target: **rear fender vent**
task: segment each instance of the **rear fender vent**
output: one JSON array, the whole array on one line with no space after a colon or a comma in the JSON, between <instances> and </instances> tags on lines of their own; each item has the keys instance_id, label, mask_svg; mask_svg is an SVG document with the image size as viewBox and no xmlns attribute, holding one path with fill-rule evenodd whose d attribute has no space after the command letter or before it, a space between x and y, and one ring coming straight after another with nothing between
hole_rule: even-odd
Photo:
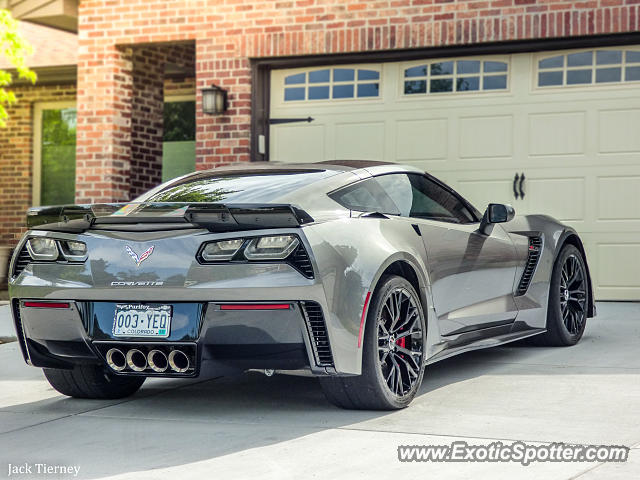
<instances>
[{"instance_id":1,"label":"rear fender vent","mask_svg":"<svg viewBox=\"0 0 640 480\"><path fill-rule=\"evenodd\" d=\"M314 278L314 274L312 265L308 254L304 247L300 244L296 249L292 255L288 259L289 263L307 278Z\"/></svg>"},{"instance_id":2,"label":"rear fender vent","mask_svg":"<svg viewBox=\"0 0 640 480\"><path fill-rule=\"evenodd\" d=\"M526 265L516 292L516 295L520 296L525 294L528 289L540 258L542 247L542 241L541 237L534 236L536 237L529 237L528 255Z\"/></svg>"},{"instance_id":3,"label":"rear fender vent","mask_svg":"<svg viewBox=\"0 0 640 480\"><path fill-rule=\"evenodd\" d=\"M16 259L12 273L14 277L19 275L26 267L32 260L27 250L26 243L25 244L20 251Z\"/></svg>"},{"instance_id":4,"label":"rear fender vent","mask_svg":"<svg viewBox=\"0 0 640 480\"><path fill-rule=\"evenodd\" d=\"M326 367L330 367L334 365L333 358L324 317L321 306L315 302L307 301L302 303L305 321L309 334L315 361L317 366Z\"/></svg>"}]
</instances>

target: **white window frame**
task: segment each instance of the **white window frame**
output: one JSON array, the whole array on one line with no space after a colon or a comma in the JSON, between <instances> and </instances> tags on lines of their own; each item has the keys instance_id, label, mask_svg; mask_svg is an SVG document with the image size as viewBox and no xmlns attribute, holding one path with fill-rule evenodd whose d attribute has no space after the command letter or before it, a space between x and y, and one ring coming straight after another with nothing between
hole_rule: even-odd
<instances>
[{"instance_id":1,"label":"white window frame","mask_svg":"<svg viewBox=\"0 0 640 480\"><path fill-rule=\"evenodd\" d=\"M194 94L185 94L181 95L166 95L164 98L164 103L170 103L187 102L191 101L196 102L196 95Z\"/></svg>"},{"instance_id":2,"label":"white window frame","mask_svg":"<svg viewBox=\"0 0 640 480\"><path fill-rule=\"evenodd\" d=\"M596 89L604 89L637 88L640 83L640 80L628 81L624 80L626 61L626 51L640 52L640 48L636 45L624 45L620 46L596 48L553 51L540 52L532 57L532 80L533 90L537 92L554 92L562 90ZM622 51L622 61L620 64L603 65L597 66L595 57L597 51ZM599 68L615 68L621 66L621 80L616 82L608 82L596 83L596 70ZM572 70L586 70L590 68L592 73L591 83L571 84L566 84L566 72ZM572 67L567 66L566 56L570 54L579 53L592 52L594 56L592 65ZM539 72L556 72L563 71L563 85L558 85L540 86L538 82ZM544 59L556 57L563 56L563 67L544 69L539 69L539 62ZM640 66L640 63L633 63L632 66Z\"/></svg>"},{"instance_id":3,"label":"white window frame","mask_svg":"<svg viewBox=\"0 0 640 480\"><path fill-rule=\"evenodd\" d=\"M512 67L511 56L474 56L470 57L462 56L461 57L433 58L400 63L399 65L398 78L398 98L402 100L429 99L437 99L443 97L459 97L467 95L480 95L485 96L510 94L513 69ZM482 79L485 76L495 76L506 75L507 79L506 89L476 90L443 92L429 93L431 92L407 94L404 91L405 81L422 80L429 82L432 78L428 73L426 77L405 77L405 70L414 67L426 65L428 70L431 64L448 62L450 61L455 63L458 61L465 61L498 62L506 63L508 69L504 72L493 72L485 74L482 69L482 64L479 74L465 74L459 75L455 73L451 75L438 75L436 79L450 79L454 80L460 76L476 76Z\"/></svg>"},{"instance_id":4,"label":"white window frame","mask_svg":"<svg viewBox=\"0 0 640 480\"><path fill-rule=\"evenodd\" d=\"M273 70L272 75L277 72L279 76L278 80L280 88L278 103L281 106L296 106L313 104L314 105L339 105L346 102L371 103L377 103L383 101L383 83L384 73L382 64L349 64L345 65L337 64L331 64L317 67L307 67L291 69ZM330 74L329 82L321 82L317 84L308 82L308 75L305 83L297 84L285 85L285 81L286 77L293 75L328 69L332 72L335 69L355 69L355 74L353 82L337 82L337 84L354 85L354 97L346 98L310 99L291 101L285 101L284 97L286 88L304 87L305 89L310 86L329 86L330 92L334 84L332 74ZM369 84L378 83L378 96L357 97L357 85L361 83ZM376 80L370 80L358 81L357 76L358 69L367 70L373 70L379 73L379 78Z\"/></svg>"},{"instance_id":5,"label":"white window frame","mask_svg":"<svg viewBox=\"0 0 640 480\"><path fill-rule=\"evenodd\" d=\"M41 202L42 155L42 119L44 110L63 109L73 108L77 110L77 101L55 101L53 102L35 102L33 105L33 110L32 126L33 130L32 141L33 156L32 163L33 167L32 184L32 206L40 206Z\"/></svg>"}]
</instances>

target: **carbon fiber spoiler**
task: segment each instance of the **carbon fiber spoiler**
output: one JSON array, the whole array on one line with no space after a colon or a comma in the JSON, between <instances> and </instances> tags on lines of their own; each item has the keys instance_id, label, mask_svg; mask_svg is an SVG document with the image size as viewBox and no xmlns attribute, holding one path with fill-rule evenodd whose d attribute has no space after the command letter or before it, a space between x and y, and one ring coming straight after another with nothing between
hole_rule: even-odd
<instances>
[{"instance_id":1,"label":"carbon fiber spoiler","mask_svg":"<svg viewBox=\"0 0 640 480\"><path fill-rule=\"evenodd\" d=\"M50 206L30 208L27 212L27 227L32 230L42 230L73 233L81 233L91 229L104 230L146 231L191 228L205 228L211 231L220 232L256 229L297 227L314 221L308 213L290 204L235 204L193 203L175 203L120 203Z\"/></svg>"}]
</instances>

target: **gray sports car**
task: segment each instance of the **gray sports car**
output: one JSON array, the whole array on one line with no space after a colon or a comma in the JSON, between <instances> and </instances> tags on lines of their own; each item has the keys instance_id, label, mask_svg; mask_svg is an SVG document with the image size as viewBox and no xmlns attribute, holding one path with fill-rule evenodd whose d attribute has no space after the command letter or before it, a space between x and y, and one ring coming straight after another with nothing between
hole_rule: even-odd
<instances>
[{"instance_id":1,"label":"gray sports car","mask_svg":"<svg viewBox=\"0 0 640 480\"><path fill-rule=\"evenodd\" d=\"M573 345L582 337L587 318L594 315L592 288L582 242L574 230L549 217L535 214L516 218L510 205L490 204L483 214L445 184L414 167L368 161L336 161L311 164L250 164L194 173L163 184L128 204L99 204L31 208L27 215L28 229L11 262L9 287L15 324L24 358L31 365L42 368L51 385L65 395L87 398L115 398L133 394L148 377L204 377L260 369L268 373L302 371L318 376L328 400L341 407L361 409L395 409L407 406L419 390L426 365L459 353L527 338L544 345Z\"/></svg>"}]
</instances>

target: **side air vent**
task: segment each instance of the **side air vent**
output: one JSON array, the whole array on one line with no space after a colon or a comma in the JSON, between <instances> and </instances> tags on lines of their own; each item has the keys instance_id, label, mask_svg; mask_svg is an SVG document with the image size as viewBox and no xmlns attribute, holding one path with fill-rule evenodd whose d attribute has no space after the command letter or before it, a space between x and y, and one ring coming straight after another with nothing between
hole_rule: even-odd
<instances>
[{"instance_id":1,"label":"side air vent","mask_svg":"<svg viewBox=\"0 0 640 480\"><path fill-rule=\"evenodd\" d=\"M28 252L25 244L20 251L18 256L14 265L13 276L18 276L26 267L32 260Z\"/></svg>"},{"instance_id":2,"label":"side air vent","mask_svg":"<svg viewBox=\"0 0 640 480\"><path fill-rule=\"evenodd\" d=\"M302 302L305 319L311 342L315 361L318 366L327 367L333 366L334 363L330 346L325 322L321 306L315 302L306 301Z\"/></svg>"},{"instance_id":3,"label":"side air vent","mask_svg":"<svg viewBox=\"0 0 640 480\"><path fill-rule=\"evenodd\" d=\"M305 249L302 245L299 245L293 254L289 257L289 261L294 268L295 268L307 278L313 278L314 276L313 268L309 257Z\"/></svg>"},{"instance_id":4,"label":"side air vent","mask_svg":"<svg viewBox=\"0 0 640 480\"><path fill-rule=\"evenodd\" d=\"M528 257L526 265L516 292L517 296L524 295L528 289L538 263L541 253L542 241L541 237L529 237Z\"/></svg>"},{"instance_id":5,"label":"side air vent","mask_svg":"<svg viewBox=\"0 0 640 480\"><path fill-rule=\"evenodd\" d=\"M15 299L12 302L12 311L14 319L15 326L18 339L21 349L25 361L29 361L29 353L27 348L26 343L20 312L19 304L19 300Z\"/></svg>"}]
</instances>

